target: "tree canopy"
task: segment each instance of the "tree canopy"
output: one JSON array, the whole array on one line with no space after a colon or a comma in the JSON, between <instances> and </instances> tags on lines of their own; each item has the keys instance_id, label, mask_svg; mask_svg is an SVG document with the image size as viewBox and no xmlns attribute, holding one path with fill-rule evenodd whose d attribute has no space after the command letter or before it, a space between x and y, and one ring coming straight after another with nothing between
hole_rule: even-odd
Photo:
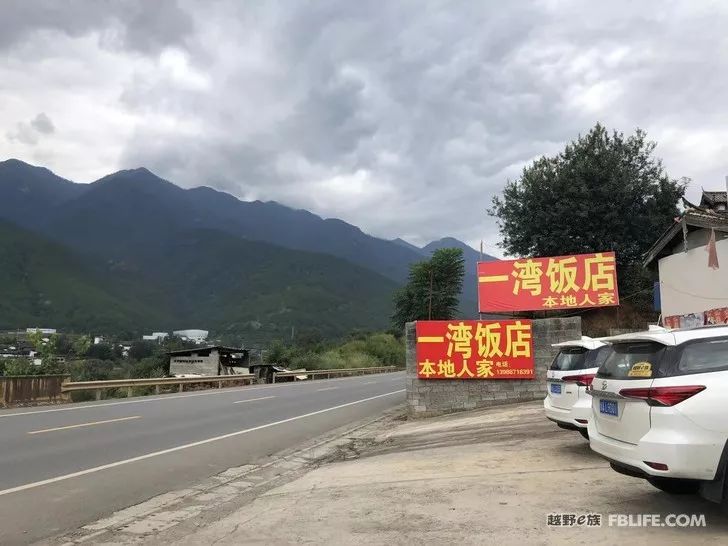
<instances>
[{"instance_id":1,"label":"tree canopy","mask_svg":"<svg viewBox=\"0 0 728 546\"><path fill-rule=\"evenodd\" d=\"M684 194L688 180L672 180L664 170L661 160L653 155L656 143L648 140L645 132L639 129L631 136L615 131L611 133L598 124L585 135L567 145L564 151L553 157L541 157L525 168L519 179L507 182L502 195L494 197L489 214L496 217L502 240L501 245L508 254L516 256L551 256L614 250L616 254L620 290L624 296L648 290L649 282L641 267L641 257L679 213L677 203Z\"/></svg>"},{"instance_id":2,"label":"tree canopy","mask_svg":"<svg viewBox=\"0 0 728 546\"><path fill-rule=\"evenodd\" d=\"M401 332L407 322L418 320L446 320L454 318L458 312L459 298L465 273L463 251L458 248L444 248L435 251L429 260L411 265L407 284L395 293L394 300L394 313L392 318L393 328Z\"/></svg>"}]
</instances>

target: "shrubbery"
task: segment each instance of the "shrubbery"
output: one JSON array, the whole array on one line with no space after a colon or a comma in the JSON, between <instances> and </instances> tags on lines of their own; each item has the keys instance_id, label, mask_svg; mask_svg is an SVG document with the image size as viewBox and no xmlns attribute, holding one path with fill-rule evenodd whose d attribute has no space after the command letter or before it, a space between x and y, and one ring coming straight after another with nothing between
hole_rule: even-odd
<instances>
[{"instance_id":1,"label":"shrubbery","mask_svg":"<svg viewBox=\"0 0 728 546\"><path fill-rule=\"evenodd\" d=\"M403 342L390 334L379 333L367 335L359 334L354 338L339 344L319 344L315 347L303 347L292 345L288 345L278 342L271 345L265 356L266 362L275 363L294 369L304 368L308 370L370 367L395 365L402 366L405 361L405 351Z\"/></svg>"}]
</instances>

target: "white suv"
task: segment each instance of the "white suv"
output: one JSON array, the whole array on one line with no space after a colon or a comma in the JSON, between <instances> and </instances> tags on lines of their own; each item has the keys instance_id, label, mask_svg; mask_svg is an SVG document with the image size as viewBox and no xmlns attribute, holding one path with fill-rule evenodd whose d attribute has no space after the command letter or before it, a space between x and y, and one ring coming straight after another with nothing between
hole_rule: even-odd
<instances>
[{"instance_id":1,"label":"white suv","mask_svg":"<svg viewBox=\"0 0 728 546\"><path fill-rule=\"evenodd\" d=\"M591 417L591 397L586 394L586 389L594 377L599 367L604 361L611 348L601 341L584 336L580 340L570 341L551 345L560 349L547 373L547 395L544 401L545 416L562 428L579 431L588 440L587 424Z\"/></svg>"},{"instance_id":2,"label":"white suv","mask_svg":"<svg viewBox=\"0 0 728 546\"><path fill-rule=\"evenodd\" d=\"M726 496L725 476L728 459L728 326L707 326L693 329L673 330L658 329L608 338L613 350L598 371L589 391L592 397L593 418L589 420L588 427L591 448L609 460L613 469L624 474L645 478L655 487L670 493L699 493L710 501L721 502Z\"/></svg>"}]
</instances>

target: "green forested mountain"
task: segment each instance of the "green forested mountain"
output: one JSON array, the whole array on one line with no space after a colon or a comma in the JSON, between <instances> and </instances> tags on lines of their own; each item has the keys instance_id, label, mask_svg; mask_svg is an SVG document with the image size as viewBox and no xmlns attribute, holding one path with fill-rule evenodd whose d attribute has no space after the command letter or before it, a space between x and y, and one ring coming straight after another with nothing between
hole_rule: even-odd
<instances>
[{"instance_id":1,"label":"green forested mountain","mask_svg":"<svg viewBox=\"0 0 728 546\"><path fill-rule=\"evenodd\" d=\"M3 225L3 261L0 265L1 329L45 324L54 327L108 332L118 329L132 331L201 328L217 332L254 333L256 337L281 337L295 330L317 329L324 335L338 335L353 329L379 329L388 326L392 293L406 277L409 265L429 255L425 249L375 238L340 220L323 219L307 211L292 209L273 202L243 202L228 194L204 187L185 190L142 168L117 172L90 184L76 184L55 175L51 171L15 160L0 161L0 219L10 222ZM466 316L474 312L473 297L462 306Z\"/></svg>"},{"instance_id":2,"label":"green forested mountain","mask_svg":"<svg viewBox=\"0 0 728 546\"><path fill-rule=\"evenodd\" d=\"M5 222L0 222L0 329L46 326L80 332L111 333L125 331L137 333L146 330L170 330L191 327L207 328L217 333L249 334L256 339L282 337L294 328L316 330L326 336L339 335L358 328L377 329L387 325L391 293L396 284L367 270L331 256L294 251L259 242L246 241L220 232L201 230L178 233L171 239L155 239L128 249L126 259L102 262L78 254L59 244Z\"/></svg>"},{"instance_id":3,"label":"green forested mountain","mask_svg":"<svg viewBox=\"0 0 728 546\"><path fill-rule=\"evenodd\" d=\"M106 287L107 281L77 256L59 244L45 239L0 220L0 329L39 326L56 326L76 330L108 331L132 324L150 324L165 316L151 305L133 304L129 301L115 296Z\"/></svg>"}]
</instances>

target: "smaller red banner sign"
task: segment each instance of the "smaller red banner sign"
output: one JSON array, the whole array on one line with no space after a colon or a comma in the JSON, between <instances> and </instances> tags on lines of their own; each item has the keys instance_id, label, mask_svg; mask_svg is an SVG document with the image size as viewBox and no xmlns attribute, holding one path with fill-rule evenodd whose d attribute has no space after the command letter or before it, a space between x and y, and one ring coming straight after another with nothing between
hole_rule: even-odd
<instances>
[{"instance_id":1,"label":"smaller red banner sign","mask_svg":"<svg viewBox=\"0 0 728 546\"><path fill-rule=\"evenodd\" d=\"M478 263L478 295L480 312L501 312L568 309L614 306L619 304L615 252L598 253L567 256L483 262Z\"/></svg>"},{"instance_id":2,"label":"smaller red banner sign","mask_svg":"<svg viewBox=\"0 0 728 546\"><path fill-rule=\"evenodd\" d=\"M416 350L418 379L531 379L535 377L531 320L503 320L501 321L417 321L416 326L417 343Z\"/></svg>"}]
</instances>

